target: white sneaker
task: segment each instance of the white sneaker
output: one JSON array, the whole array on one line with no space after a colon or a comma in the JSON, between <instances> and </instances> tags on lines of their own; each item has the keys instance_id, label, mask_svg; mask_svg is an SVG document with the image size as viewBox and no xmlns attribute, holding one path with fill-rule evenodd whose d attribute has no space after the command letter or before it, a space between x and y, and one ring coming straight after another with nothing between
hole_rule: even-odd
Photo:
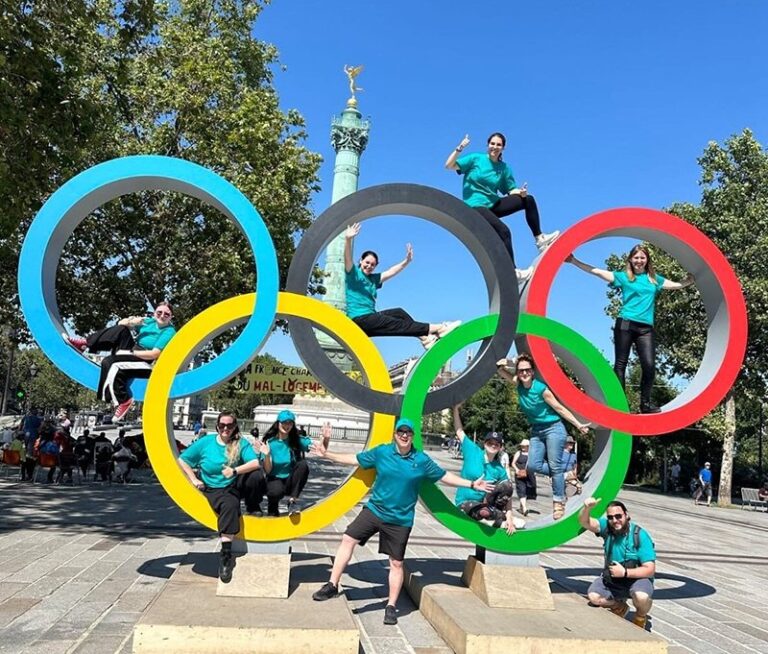
<instances>
[{"instance_id":1,"label":"white sneaker","mask_svg":"<svg viewBox=\"0 0 768 654\"><path fill-rule=\"evenodd\" d=\"M532 276L533 272L533 266L525 269L516 269L516 273L518 284L524 283L530 280Z\"/></svg>"},{"instance_id":2,"label":"white sneaker","mask_svg":"<svg viewBox=\"0 0 768 654\"><path fill-rule=\"evenodd\" d=\"M445 337L448 333L452 331L460 325L461 325L461 320L457 320L455 321L451 321L443 322L440 326L444 329L439 334L439 338Z\"/></svg>"},{"instance_id":3,"label":"white sneaker","mask_svg":"<svg viewBox=\"0 0 768 654\"><path fill-rule=\"evenodd\" d=\"M437 341L439 337L435 334L431 334L427 336L421 337L420 336L420 340L425 350L429 350Z\"/></svg>"},{"instance_id":4,"label":"white sneaker","mask_svg":"<svg viewBox=\"0 0 768 654\"><path fill-rule=\"evenodd\" d=\"M551 233L543 233L536 237L536 245L539 251L540 252L544 252L554 241L560 234L560 230L556 230Z\"/></svg>"}]
</instances>

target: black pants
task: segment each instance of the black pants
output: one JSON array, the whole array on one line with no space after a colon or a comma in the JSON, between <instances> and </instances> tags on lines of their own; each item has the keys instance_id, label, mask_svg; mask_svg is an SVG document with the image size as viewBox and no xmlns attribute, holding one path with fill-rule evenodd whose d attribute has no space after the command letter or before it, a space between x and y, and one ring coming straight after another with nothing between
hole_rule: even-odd
<instances>
[{"instance_id":1,"label":"black pants","mask_svg":"<svg viewBox=\"0 0 768 654\"><path fill-rule=\"evenodd\" d=\"M36 460L33 458L27 458L22 460L21 467L21 479L24 480L28 479L32 480L35 467L36 467Z\"/></svg>"},{"instance_id":2,"label":"black pants","mask_svg":"<svg viewBox=\"0 0 768 654\"><path fill-rule=\"evenodd\" d=\"M240 529L240 502L241 498L239 489L237 484L233 483L224 488L204 488L204 494L211 507L217 516L217 527L219 534L233 535L239 533Z\"/></svg>"},{"instance_id":3,"label":"black pants","mask_svg":"<svg viewBox=\"0 0 768 654\"><path fill-rule=\"evenodd\" d=\"M511 258L514 266L515 260L510 229L500 219L524 208L527 222L534 238L541 234L540 221L537 205L533 196L529 195L522 197L518 195L501 197L491 208L476 207L477 211L487 220L502 240Z\"/></svg>"},{"instance_id":4,"label":"black pants","mask_svg":"<svg viewBox=\"0 0 768 654\"><path fill-rule=\"evenodd\" d=\"M131 378L148 378L152 369L150 363L139 358L131 353L136 344L129 327L121 325L116 325L91 334L87 339L88 349L92 352L108 351L112 353L102 360L100 376L97 391L99 398L105 401L111 401L116 405L124 402L132 397L127 387Z\"/></svg>"},{"instance_id":5,"label":"black pants","mask_svg":"<svg viewBox=\"0 0 768 654\"><path fill-rule=\"evenodd\" d=\"M652 388L655 376L655 333L652 325L618 318L614 327L615 361L614 370L624 388L625 382L625 375L632 344L634 343L641 368L641 389L640 394L641 406L650 404Z\"/></svg>"},{"instance_id":6,"label":"black pants","mask_svg":"<svg viewBox=\"0 0 768 654\"><path fill-rule=\"evenodd\" d=\"M403 308L395 308L360 316L352 319L367 336L425 336L429 334L429 324L415 321Z\"/></svg>"},{"instance_id":7,"label":"black pants","mask_svg":"<svg viewBox=\"0 0 768 654\"><path fill-rule=\"evenodd\" d=\"M246 507L250 512L259 506L265 495L267 496L267 516L279 516L279 500L284 497L298 498L307 482L309 474L309 468L307 462L302 459L294 464L291 474L286 478L281 478L270 476L265 477L263 471L258 470L246 476L241 484L242 491L246 502Z\"/></svg>"}]
</instances>

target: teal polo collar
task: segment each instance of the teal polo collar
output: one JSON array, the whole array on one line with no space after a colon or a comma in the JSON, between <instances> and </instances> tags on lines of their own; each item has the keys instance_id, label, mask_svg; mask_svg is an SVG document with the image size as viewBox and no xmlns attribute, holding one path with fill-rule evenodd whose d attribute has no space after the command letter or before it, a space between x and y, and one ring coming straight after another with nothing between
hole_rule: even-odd
<instances>
[{"instance_id":1,"label":"teal polo collar","mask_svg":"<svg viewBox=\"0 0 768 654\"><path fill-rule=\"evenodd\" d=\"M392 453L398 456L403 459L407 459L412 458L416 455L417 451L412 445L409 451L404 455L400 453L395 442L392 442Z\"/></svg>"}]
</instances>

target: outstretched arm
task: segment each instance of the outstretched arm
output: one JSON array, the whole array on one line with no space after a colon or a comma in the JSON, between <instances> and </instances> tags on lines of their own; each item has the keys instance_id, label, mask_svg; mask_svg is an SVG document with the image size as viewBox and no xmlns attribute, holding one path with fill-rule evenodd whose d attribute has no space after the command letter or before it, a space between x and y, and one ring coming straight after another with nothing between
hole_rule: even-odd
<instances>
[{"instance_id":1,"label":"outstretched arm","mask_svg":"<svg viewBox=\"0 0 768 654\"><path fill-rule=\"evenodd\" d=\"M457 436L462 443L466 436L461 419L460 414L460 410L461 404L453 406L453 414L455 430Z\"/></svg>"},{"instance_id":2,"label":"outstretched arm","mask_svg":"<svg viewBox=\"0 0 768 654\"><path fill-rule=\"evenodd\" d=\"M551 391L548 389L543 392L542 396L546 403L564 419L578 429L582 434L586 434L588 432L590 424L588 423L581 423L569 409L560 403Z\"/></svg>"},{"instance_id":3,"label":"outstretched arm","mask_svg":"<svg viewBox=\"0 0 768 654\"><path fill-rule=\"evenodd\" d=\"M467 133L458 146L450 153L445 163L445 168L449 170L458 170L458 166L456 165L456 161L459 155L465 147L469 144L470 140Z\"/></svg>"},{"instance_id":4,"label":"outstretched arm","mask_svg":"<svg viewBox=\"0 0 768 654\"><path fill-rule=\"evenodd\" d=\"M583 506L578 515L579 524L585 529L590 531L596 534L600 532L600 526L598 520L590 516L590 511L602 500L591 497L586 499Z\"/></svg>"},{"instance_id":5,"label":"outstretched arm","mask_svg":"<svg viewBox=\"0 0 768 654\"><path fill-rule=\"evenodd\" d=\"M381 274L381 281L382 283L390 279L404 270L413 258L413 250L412 246L409 242L406 246L406 255L405 259L391 267L382 273Z\"/></svg>"},{"instance_id":6,"label":"outstretched arm","mask_svg":"<svg viewBox=\"0 0 768 654\"><path fill-rule=\"evenodd\" d=\"M446 472L440 481L452 487L460 487L469 488L487 493L493 491L496 484L486 481L483 475L477 479L473 480L466 479L452 472Z\"/></svg>"},{"instance_id":7,"label":"outstretched arm","mask_svg":"<svg viewBox=\"0 0 768 654\"><path fill-rule=\"evenodd\" d=\"M512 373L507 369L510 363L508 359L504 358L497 361L497 373L504 379L512 384L517 384L518 380L517 375ZM512 365L515 365L513 359Z\"/></svg>"},{"instance_id":8,"label":"outstretched arm","mask_svg":"<svg viewBox=\"0 0 768 654\"><path fill-rule=\"evenodd\" d=\"M570 263L582 270L588 273L592 274L609 283L614 282L614 276L613 272L595 267L590 264L580 261L574 255L570 255L566 258L566 262Z\"/></svg>"},{"instance_id":9,"label":"outstretched arm","mask_svg":"<svg viewBox=\"0 0 768 654\"><path fill-rule=\"evenodd\" d=\"M665 279L662 285L662 289L669 290L680 290L689 287L695 283L693 275L689 274L679 282L675 282L668 279Z\"/></svg>"},{"instance_id":10,"label":"outstretched arm","mask_svg":"<svg viewBox=\"0 0 768 654\"><path fill-rule=\"evenodd\" d=\"M146 317L140 316L133 316L119 320L118 325L132 327L136 327L142 324Z\"/></svg>"},{"instance_id":11,"label":"outstretched arm","mask_svg":"<svg viewBox=\"0 0 768 654\"><path fill-rule=\"evenodd\" d=\"M314 454L318 456L340 464L354 466L358 465L358 461L356 455L352 453L329 452L324 441L314 442L311 451Z\"/></svg>"},{"instance_id":12,"label":"outstretched arm","mask_svg":"<svg viewBox=\"0 0 768 654\"><path fill-rule=\"evenodd\" d=\"M345 246L344 250L345 266L346 272L350 272L354 266L353 253L353 246L352 241L356 237L360 230L360 223L355 223L349 226L348 226L345 232Z\"/></svg>"}]
</instances>

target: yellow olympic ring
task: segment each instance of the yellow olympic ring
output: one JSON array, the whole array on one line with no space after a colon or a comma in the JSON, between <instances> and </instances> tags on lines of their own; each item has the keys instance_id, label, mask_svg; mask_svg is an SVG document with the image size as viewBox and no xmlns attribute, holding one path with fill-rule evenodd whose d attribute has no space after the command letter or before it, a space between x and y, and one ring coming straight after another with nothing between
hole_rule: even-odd
<instances>
[{"instance_id":1,"label":"yellow olympic ring","mask_svg":"<svg viewBox=\"0 0 768 654\"><path fill-rule=\"evenodd\" d=\"M217 527L217 518L204 496L189 481L176 460L169 402L170 390L175 376L193 351L216 331L249 316L254 306L254 294L245 294L225 300L207 309L190 320L174 337L158 358L148 383L143 415L147 451L158 479L173 501L192 518L215 531ZM298 516L273 518L243 517L240 536L246 540L263 541L290 540L318 530L334 522L358 503L369 490L374 478L373 470L364 471L358 467L340 488L323 500L301 512ZM306 318L343 340L344 344L357 355L372 389L387 392L393 391L386 364L373 343L352 320L336 309L315 299L280 291L277 307L277 314ZM374 412L368 446L389 442L394 429L394 416Z\"/></svg>"}]
</instances>

